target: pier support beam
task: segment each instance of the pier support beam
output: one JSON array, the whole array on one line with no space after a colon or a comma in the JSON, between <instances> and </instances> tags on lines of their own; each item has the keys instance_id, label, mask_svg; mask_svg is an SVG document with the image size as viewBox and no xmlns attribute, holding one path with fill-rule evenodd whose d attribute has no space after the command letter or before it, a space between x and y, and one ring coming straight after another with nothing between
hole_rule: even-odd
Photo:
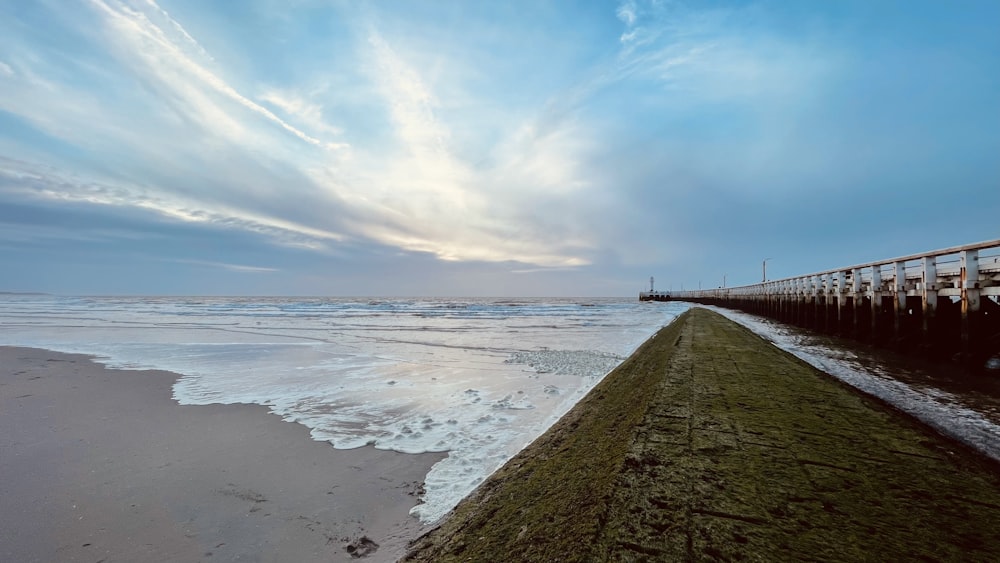
<instances>
[{"instance_id":1,"label":"pier support beam","mask_svg":"<svg viewBox=\"0 0 1000 563\"><path fill-rule=\"evenodd\" d=\"M980 306L979 271L978 250L971 250L960 252L961 325L962 354L966 362L974 362L978 352L978 340L980 336L977 332Z\"/></svg>"},{"instance_id":2,"label":"pier support beam","mask_svg":"<svg viewBox=\"0 0 1000 563\"><path fill-rule=\"evenodd\" d=\"M810 280L811 304L811 318L808 324L808 327L814 329L818 329L820 316L819 291L819 276L811 276Z\"/></svg>"},{"instance_id":3,"label":"pier support beam","mask_svg":"<svg viewBox=\"0 0 1000 563\"><path fill-rule=\"evenodd\" d=\"M892 294L893 300L893 339L897 345L902 346L906 336L908 308L907 307L907 298L905 282L905 262L898 261L893 264L893 273L894 277Z\"/></svg>"},{"instance_id":4,"label":"pier support beam","mask_svg":"<svg viewBox=\"0 0 1000 563\"><path fill-rule=\"evenodd\" d=\"M847 294L845 285L846 281L845 272L841 271L836 274L836 286L835 290L836 300L836 334L843 335L846 333L844 307L844 301Z\"/></svg>"},{"instance_id":5,"label":"pier support beam","mask_svg":"<svg viewBox=\"0 0 1000 563\"><path fill-rule=\"evenodd\" d=\"M852 325L852 333L853 337L860 340L864 340L864 332L862 328L861 319L864 318L863 313L864 301L861 268L853 268L852 273L853 313Z\"/></svg>"},{"instance_id":6,"label":"pier support beam","mask_svg":"<svg viewBox=\"0 0 1000 563\"><path fill-rule=\"evenodd\" d=\"M938 294L937 280L936 257L925 257L922 261L922 282L920 288L922 300L922 342L924 350L934 358L938 355L939 344L937 340L937 326L936 315Z\"/></svg>"},{"instance_id":7,"label":"pier support beam","mask_svg":"<svg viewBox=\"0 0 1000 563\"><path fill-rule=\"evenodd\" d=\"M805 325L804 315L805 311L805 282L802 278L794 280L794 323L800 327Z\"/></svg>"},{"instance_id":8,"label":"pier support beam","mask_svg":"<svg viewBox=\"0 0 1000 563\"><path fill-rule=\"evenodd\" d=\"M881 271L879 266L872 267L872 278L870 291L871 295L871 340L874 342L882 342L882 337L883 324L882 317L882 286Z\"/></svg>"}]
</instances>

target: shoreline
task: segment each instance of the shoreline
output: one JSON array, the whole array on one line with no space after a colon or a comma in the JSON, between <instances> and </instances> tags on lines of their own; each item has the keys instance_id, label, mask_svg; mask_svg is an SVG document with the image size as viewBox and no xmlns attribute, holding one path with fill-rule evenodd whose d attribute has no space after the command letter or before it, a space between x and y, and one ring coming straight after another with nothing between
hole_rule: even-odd
<instances>
[{"instance_id":1,"label":"shoreline","mask_svg":"<svg viewBox=\"0 0 1000 563\"><path fill-rule=\"evenodd\" d=\"M365 553L371 561L395 560L404 553L407 543L427 528L409 514L431 466L447 454L404 454L367 447L340 451L325 442L312 441L307 427L282 420L262 405L179 405L172 397L172 386L180 375L165 371L109 369L85 355L67 354L42 349L0 346L0 497L4 509L0 510L0 560L18 561L231 560L350 561Z\"/></svg>"}]
</instances>

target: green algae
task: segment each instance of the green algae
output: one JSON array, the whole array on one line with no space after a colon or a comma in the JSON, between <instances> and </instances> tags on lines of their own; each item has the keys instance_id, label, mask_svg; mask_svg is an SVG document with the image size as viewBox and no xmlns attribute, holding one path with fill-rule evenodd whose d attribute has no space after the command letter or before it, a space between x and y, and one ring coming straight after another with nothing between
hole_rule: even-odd
<instances>
[{"instance_id":1,"label":"green algae","mask_svg":"<svg viewBox=\"0 0 1000 563\"><path fill-rule=\"evenodd\" d=\"M704 309L693 309L651 338L548 431L487 480L437 528L415 542L407 561L602 561L745 560L1000 560L1000 479L992 465L881 404L859 394L774 347L742 327Z\"/></svg>"}]
</instances>

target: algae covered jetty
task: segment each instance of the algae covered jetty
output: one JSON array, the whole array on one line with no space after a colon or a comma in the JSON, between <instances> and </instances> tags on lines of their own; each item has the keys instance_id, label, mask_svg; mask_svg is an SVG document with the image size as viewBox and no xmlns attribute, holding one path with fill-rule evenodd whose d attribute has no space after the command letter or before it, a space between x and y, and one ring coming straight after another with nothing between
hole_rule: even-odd
<instances>
[{"instance_id":1,"label":"algae covered jetty","mask_svg":"<svg viewBox=\"0 0 1000 563\"><path fill-rule=\"evenodd\" d=\"M782 352L748 330L706 309L694 308L657 333L609 375L553 427L497 471L435 528L412 544L407 561L505 561L776 560L1000 560L1000 477L996 464Z\"/></svg>"}]
</instances>

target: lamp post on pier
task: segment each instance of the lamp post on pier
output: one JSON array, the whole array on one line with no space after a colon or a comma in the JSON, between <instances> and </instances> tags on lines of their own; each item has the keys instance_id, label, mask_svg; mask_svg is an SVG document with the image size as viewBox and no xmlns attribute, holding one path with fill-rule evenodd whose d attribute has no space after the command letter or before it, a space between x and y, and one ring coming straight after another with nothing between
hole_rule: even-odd
<instances>
[{"instance_id":1,"label":"lamp post on pier","mask_svg":"<svg viewBox=\"0 0 1000 563\"><path fill-rule=\"evenodd\" d=\"M767 279L766 274L766 265L767 261L771 260L771 258L767 258L762 261L762 269L763 277L762 282L766 282Z\"/></svg>"}]
</instances>

